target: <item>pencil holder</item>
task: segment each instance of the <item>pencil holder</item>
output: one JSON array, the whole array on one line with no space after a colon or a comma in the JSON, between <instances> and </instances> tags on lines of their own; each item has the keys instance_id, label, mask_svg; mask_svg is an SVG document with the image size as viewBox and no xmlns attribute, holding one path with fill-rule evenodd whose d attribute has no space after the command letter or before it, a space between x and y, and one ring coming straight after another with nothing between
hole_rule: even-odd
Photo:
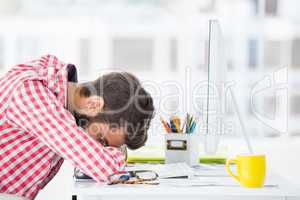
<instances>
[{"instance_id":1,"label":"pencil holder","mask_svg":"<svg viewBox=\"0 0 300 200\"><path fill-rule=\"evenodd\" d=\"M198 164L199 158L199 145L200 143L198 134L175 133L167 133L169 134L165 134L165 162L168 163L173 163L184 162L191 166Z\"/></svg>"}]
</instances>

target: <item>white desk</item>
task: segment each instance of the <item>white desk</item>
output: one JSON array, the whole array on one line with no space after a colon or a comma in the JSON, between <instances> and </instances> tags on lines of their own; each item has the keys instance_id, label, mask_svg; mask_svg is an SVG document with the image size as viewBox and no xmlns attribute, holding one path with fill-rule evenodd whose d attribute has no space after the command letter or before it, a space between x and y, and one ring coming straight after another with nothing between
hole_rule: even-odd
<instances>
[{"instance_id":1,"label":"white desk","mask_svg":"<svg viewBox=\"0 0 300 200\"><path fill-rule=\"evenodd\" d=\"M266 187L258 189L250 189L241 187L236 183L234 179L228 176L223 168L220 170L219 168L207 170L197 170L196 172L199 176L192 179L160 180L160 184L155 186L145 185L114 185L98 184L94 182L74 182L72 186L72 200L100 200L107 199L111 200L115 199L122 200L146 199L165 200L169 199L176 200L191 200L193 199L214 200L218 199L223 200L280 200L300 200L300 189L296 188L278 176L274 175L270 176L272 178L267 178ZM185 182L192 184L188 186L184 186Z\"/></svg>"}]
</instances>

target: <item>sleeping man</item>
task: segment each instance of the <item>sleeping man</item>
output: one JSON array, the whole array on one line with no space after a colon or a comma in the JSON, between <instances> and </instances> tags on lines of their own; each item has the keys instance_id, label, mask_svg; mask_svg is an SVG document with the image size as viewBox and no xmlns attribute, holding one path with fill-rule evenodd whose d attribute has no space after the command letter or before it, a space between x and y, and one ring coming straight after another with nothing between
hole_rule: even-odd
<instances>
[{"instance_id":1,"label":"sleeping man","mask_svg":"<svg viewBox=\"0 0 300 200\"><path fill-rule=\"evenodd\" d=\"M97 181L106 181L110 175L123 169L125 164L124 154L116 148L124 145L132 149L136 149L144 145L147 139L147 132L154 112L153 101L150 95L141 85L138 79L129 73L111 73L101 76L96 80L84 83L77 83L77 74L75 66L71 64L65 64L56 57L51 55L47 55L28 63L16 65L0 79L0 192L19 196L28 199L34 199L37 194L57 173L64 160L68 161L74 166ZM83 118L90 124L85 132L80 126Z\"/></svg>"}]
</instances>

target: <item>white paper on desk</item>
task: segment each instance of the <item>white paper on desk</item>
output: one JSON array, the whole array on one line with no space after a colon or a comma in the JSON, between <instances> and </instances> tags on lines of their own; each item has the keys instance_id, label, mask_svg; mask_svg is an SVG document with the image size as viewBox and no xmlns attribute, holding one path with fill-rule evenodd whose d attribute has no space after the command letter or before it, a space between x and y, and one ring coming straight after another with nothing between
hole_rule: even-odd
<instances>
[{"instance_id":1,"label":"white paper on desk","mask_svg":"<svg viewBox=\"0 0 300 200\"><path fill-rule=\"evenodd\" d=\"M163 184L178 187L241 187L239 183L236 181L232 179L226 178L221 178L220 180L209 178L200 178L198 179L180 179L182 180L174 179L165 179L160 181L162 185ZM278 187L278 185L277 184L268 182L264 186L264 188L269 188Z\"/></svg>"},{"instance_id":2,"label":"white paper on desk","mask_svg":"<svg viewBox=\"0 0 300 200\"><path fill-rule=\"evenodd\" d=\"M173 163L171 164L136 164L130 167L130 166L125 169L128 170L152 170L156 172L161 179L168 178L186 177L190 177L193 175L193 171L191 167L190 167L185 163Z\"/></svg>"},{"instance_id":3,"label":"white paper on desk","mask_svg":"<svg viewBox=\"0 0 300 200\"><path fill-rule=\"evenodd\" d=\"M161 181L161 183L172 186L180 187L184 187L201 186L207 186L205 187L214 186L240 186L238 185L240 184L229 181L223 181L225 180L219 181L212 180L194 179L190 179L182 180L178 181L178 179L176 180L165 180Z\"/></svg>"},{"instance_id":4,"label":"white paper on desk","mask_svg":"<svg viewBox=\"0 0 300 200\"><path fill-rule=\"evenodd\" d=\"M193 168L193 172L194 176L199 177L230 177L227 171L225 165L219 165L221 164L216 165L200 164L194 167ZM232 171L235 172L237 172L236 171L235 167L232 167Z\"/></svg>"}]
</instances>

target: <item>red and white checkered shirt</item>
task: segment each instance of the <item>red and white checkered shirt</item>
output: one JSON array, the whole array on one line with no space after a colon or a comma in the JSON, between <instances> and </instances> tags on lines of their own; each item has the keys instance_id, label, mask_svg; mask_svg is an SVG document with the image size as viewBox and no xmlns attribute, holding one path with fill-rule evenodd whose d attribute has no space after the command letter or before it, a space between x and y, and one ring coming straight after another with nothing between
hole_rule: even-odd
<instances>
[{"instance_id":1,"label":"red and white checkered shirt","mask_svg":"<svg viewBox=\"0 0 300 200\"><path fill-rule=\"evenodd\" d=\"M56 174L65 159L81 170L86 174L92 177L97 181L106 181L109 175L118 171L123 170L125 163L123 153L115 148L108 147L104 147L89 136L82 128L78 127L72 114L65 108L66 104L67 84L67 75L66 64L60 61L55 56L47 55L38 59L25 64L20 64L14 67L0 79L0 192L18 195L30 199L34 199L38 191L44 187Z\"/></svg>"}]
</instances>

